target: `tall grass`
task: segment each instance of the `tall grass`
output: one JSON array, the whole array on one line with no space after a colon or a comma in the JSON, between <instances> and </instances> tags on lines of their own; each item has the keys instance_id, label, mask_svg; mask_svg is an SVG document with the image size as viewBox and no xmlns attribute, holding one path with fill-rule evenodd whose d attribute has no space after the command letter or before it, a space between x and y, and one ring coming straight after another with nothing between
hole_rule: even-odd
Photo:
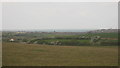
<instances>
[{"instance_id":1,"label":"tall grass","mask_svg":"<svg viewBox=\"0 0 120 68\"><path fill-rule=\"evenodd\" d=\"M118 48L115 46L90 46L92 47L88 46L51 46L45 45L31 44L9 43L3 43L3 54L2 58L3 62L2 61L3 66L117 66L118 64Z\"/></svg>"}]
</instances>

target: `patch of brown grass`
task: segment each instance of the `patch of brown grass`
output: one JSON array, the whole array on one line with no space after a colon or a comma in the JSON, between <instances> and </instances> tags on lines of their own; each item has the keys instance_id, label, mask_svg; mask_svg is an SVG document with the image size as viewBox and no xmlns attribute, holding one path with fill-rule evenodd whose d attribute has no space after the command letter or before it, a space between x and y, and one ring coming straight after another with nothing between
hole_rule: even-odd
<instances>
[{"instance_id":1,"label":"patch of brown grass","mask_svg":"<svg viewBox=\"0 0 120 68\"><path fill-rule=\"evenodd\" d=\"M98 46L100 47L94 46L55 46L45 45L31 44L27 44L11 43L3 43L3 65L6 66L114 66L118 65L118 53L117 46Z\"/></svg>"}]
</instances>

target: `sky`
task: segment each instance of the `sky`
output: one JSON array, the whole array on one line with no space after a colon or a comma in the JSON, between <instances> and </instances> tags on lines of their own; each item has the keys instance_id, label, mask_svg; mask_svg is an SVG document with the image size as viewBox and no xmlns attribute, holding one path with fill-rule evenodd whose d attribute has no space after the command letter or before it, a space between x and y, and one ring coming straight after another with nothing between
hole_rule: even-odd
<instances>
[{"instance_id":1,"label":"sky","mask_svg":"<svg viewBox=\"0 0 120 68\"><path fill-rule=\"evenodd\" d=\"M2 3L0 3L0 31L2 31ZM1 32L0 35L1 37Z\"/></svg>"},{"instance_id":2,"label":"sky","mask_svg":"<svg viewBox=\"0 0 120 68\"><path fill-rule=\"evenodd\" d=\"M113 28L118 28L118 7L117 2L10 2L6 2L2 4L2 29L5 30L23 30L40 29L101 29L106 28L104 29Z\"/></svg>"},{"instance_id":3,"label":"sky","mask_svg":"<svg viewBox=\"0 0 120 68\"><path fill-rule=\"evenodd\" d=\"M1 2L119 2L120 0L1 0Z\"/></svg>"}]
</instances>

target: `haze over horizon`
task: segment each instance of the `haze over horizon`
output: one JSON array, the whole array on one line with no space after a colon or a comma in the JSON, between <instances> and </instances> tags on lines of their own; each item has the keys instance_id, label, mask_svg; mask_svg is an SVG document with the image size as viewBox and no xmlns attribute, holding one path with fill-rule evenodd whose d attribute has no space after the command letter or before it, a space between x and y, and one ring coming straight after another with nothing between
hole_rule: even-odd
<instances>
[{"instance_id":1,"label":"haze over horizon","mask_svg":"<svg viewBox=\"0 0 120 68\"><path fill-rule=\"evenodd\" d=\"M20 3L14 2L16 3L3 3L2 8L3 13L2 16L3 20L2 29L5 30L32 30L37 29L41 30L46 29L81 29L110 29L108 28L117 29L118 27L118 3L112 2L99 2L101 3L95 2L90 3L88 2L70 2L72 3L66 2L45 2L41 2L37 3L37 2L30 3L26 2Z\"/></svg>"}]
</instances>

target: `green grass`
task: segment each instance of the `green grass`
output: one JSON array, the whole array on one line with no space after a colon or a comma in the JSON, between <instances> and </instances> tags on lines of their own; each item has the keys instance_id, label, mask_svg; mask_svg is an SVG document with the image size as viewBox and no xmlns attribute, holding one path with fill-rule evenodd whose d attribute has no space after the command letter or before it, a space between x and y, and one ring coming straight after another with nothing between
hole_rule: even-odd
<instances>
[{"instance_id":1,"label":"green grass","mask_svg":"<svg viewBox=\"0 0 120 68\"><path fill-rule=\"evenodd\" d=\"M90 37L95 36L99 36L103 38L118 38L118 33L89 33L85 34L75 35L54 35L54 34L50 36L61 37L72 37L72 38L76 37L85 36Z\"/></svg>"},{"instance_id":2,"label":"green grass","mask_svg":"<svg viewBox=\"0 0 120 68\"><path fill-rule=\"evenodd\" d=\"M37 44L47 44L51 45L51 41L52 42L60 41L58 42L62 44L60 45L69 45L67 46L72 45L76 46L74 45L78 46L82 46L80 45L85 46L91 46L92 44L91 45L91 40L89 39L41 39L43 40L39 39L34 39L29 42L31 43L37 42ZM108 39L110 40L106 39L108 40L104 39L102 39L97 42L101 42L100 43L99 45L104 46L102 45L107 46L111 46L109 45L114 46L112 45L117 46L118 44L118 40L114 40Z\"/></svg>"},{"instance_id":3,"label":"green grass","mask_svg":"<svg viewBox=\"0 0 120 68\"><path fill-rule=\"evenodd\" d=\"M93 34L89 33L90 34L83 34L78 36L90 36L88 37L95 36L99 36L103 38L118 38L118 33L91 33Z\"/></svg>"},{"instance_id":4,"label":"green grass","mask_svg":"<svg viewBox=\"0 0 120 68\"><path fill-rule=\"evenodd\" d=\"M35 49L31 51L35 51L46 52L48 50L39 49Z\"/></svg>"},{"instance_id":5,"label":"green grass","mask_svg":"<svg viewBox=\"0 0 120 68\"><path fill-rule=\"evenodd\" d=\"M2 42L0 40L0 67L2 67Z\"/></svg>"},{"instance_id":6,"label":"green grass","mask_svg":"<svg viewBox=\"0 0 120 68\"><path fill-rule=\"evenodd\" d=\"M117 66L118 64L118 47L116 46L59 46L51 45L53 46L47 45L30 44L11 43L3 43L3 54L2 58L3 62L2 61L3 66Z\"/></svg>"},{"instance_id":7,"label":"green grass","mask_svg":"<svg viewBox=\"0 0 120 68\"><path fill-rule=\"evenodd\" d=\"M44 44L42 43L46 44L50 44L52 42L58 41L63 44L60 45L74 45L78 46L82 44L83 45L90 45L90 40L85 40L73 39L42 39L44 40L34 39L36 40L31 40L30 44L31 43L33 43L37 41L37 44Z\"/></svg>"}]
</instances>

